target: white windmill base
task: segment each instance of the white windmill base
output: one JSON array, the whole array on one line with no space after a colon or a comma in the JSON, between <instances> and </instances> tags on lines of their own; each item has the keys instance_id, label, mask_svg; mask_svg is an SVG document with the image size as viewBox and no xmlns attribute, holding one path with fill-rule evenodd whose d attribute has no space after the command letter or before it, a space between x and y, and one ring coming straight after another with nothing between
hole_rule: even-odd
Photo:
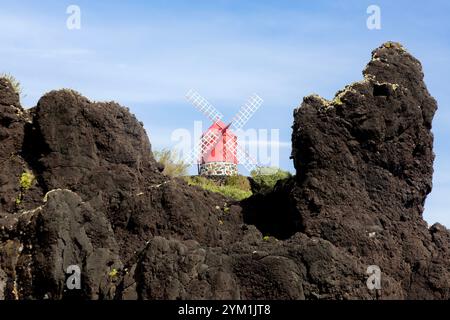
<instances>
[{"instance_id":1,"label":"white windmill base","mask_svg":"<svg viewBox=\"0 0 450 320\"><path fill-rule=\"evenodd\" d=\"M199 164L199 175L208 176L222 176L227 175L225 176L237 175L238 173L238 168L236 164L229 162L209 162L207 163Z\"/></svg>"}]
</instances>

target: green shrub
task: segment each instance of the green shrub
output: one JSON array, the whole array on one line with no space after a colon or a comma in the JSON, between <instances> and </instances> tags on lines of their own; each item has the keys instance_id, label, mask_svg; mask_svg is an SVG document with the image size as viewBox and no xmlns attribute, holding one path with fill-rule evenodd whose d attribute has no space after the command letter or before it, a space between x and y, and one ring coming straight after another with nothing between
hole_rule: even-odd
<instances>
[{"instance_id":1,"label":"green shrub","mask_svg":"<svg viewBox=\"0 0 450 320\"><path fill-rule=\"evenodd\" d=\"M20 186L23 191L28 190L33 184L35 180L35 177L31 172L27 171L23 173L22 174L20 178Z\"/></svg>"},{"instance_id":2,"label":"green shrub","mask_svg":"<svg viewBox=\"0 0 450 320\"><path fill-rule=\"evenodd\" d=\"M239 201L247 198L251 196L253 192L239 189L239 188L228 186L219 186L216 190L216 191L211 190L211 191L220 193L226 196L234 199Z\"/></svg>"},{"instance_id":3,"label":"green shrub","mask_svg":"<svg viewBox=\"0 0 450 320\"><path fill-rule=\"evenodd\" d=\"M241 190L246 191L251 191L251 186L249 181L247 177L246 176L238 175L232 175L234 176L230 176L226 177L225 181L225 185L235 187Z\"/></svg>"},{"instance_id":4,"label":"green shrub","mask_svg":"<svg viewBox=\"0 0 450 320\"><path fill-rule=\"evenodd\" d=\"M292 176L290 172L282 170L282 169L274 167L261 167L256 169L251 172L251 176L257 185L259 190L258 191L262 193L266 193L270 191L275 187L276 183L280 180L284 180L289 178Z\"/></svg>"},{"instance_id":5,"label":"green shrub","mask_svg":"<svg viewBox=\"0 0 450 320\"><path fill-rule=\"evenodd\" d=\"M32 187L35 182L35 176L30 171L26 171L24 172L23 172L19 179L20 188L20 192L18 196L15 200L15 202L16 206L20 206L22 202L25 191L26 191Z\"/></svg>"},{"instance_id":6,"label":"green shrub","mask_svg":"<svg viewBox=\"0 0 450 320\"><path fill-rule=\"evenodd\" d=\"M155 160L164 166L163 174L173 177L187 176L190 165L179 158L177 152L166 149L163 149L159 151L154 151L153 153Z\"/></svg>"},{"instance_id":7,"label":"green shrub","mask_svg":"<svg viewBox=\"0 0 450 320\"><path fill-rule=\"evenodd\" d=\"M249 197L253 194L249 189L248 190L244 190L235 185L219 185L215 182L205 177L199 176L194 176L192 177L187 177L186 180L189 183L187 184L201 187L202 189L221 194L239 201Z\"/></svg>"}]
</instances>

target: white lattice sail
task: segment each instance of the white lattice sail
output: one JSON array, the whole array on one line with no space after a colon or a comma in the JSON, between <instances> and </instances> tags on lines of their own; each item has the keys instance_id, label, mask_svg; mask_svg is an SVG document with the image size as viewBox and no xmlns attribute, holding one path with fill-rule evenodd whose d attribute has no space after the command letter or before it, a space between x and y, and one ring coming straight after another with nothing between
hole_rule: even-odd
<instances>
[{"instance_id":1,"label":"white lattice sail","mask_svg":"<svg viewBox=\"0 0 450 320\"><path fill-rule=\"evenodd\" d=\"M223 118L223 115L213 106L204 98L201 96L196 92L191 89L186 95L186 97L197 109L203 113L214 122Z\"/></svg>"},{"instance_id":2,"label":"white lattice sail","mask_svg":"<svg viewBox=\"0 0 450 320\"><path fill-rule=\"evenodd\" d=\"M255 94L251 96L233 119L232 124L232 126L234 130L238 130L242 128L259 108L263 101L262 97L261 99L257 94Z\"/></svg>"},{"instance_id":3,"label":"white lattice sail","mask_svg":"<svg viewBox=\"0 0 450 320\"><path fill-rule=\"evenodd\" d=\"M222 136L220 132L215 130L208 130L202 137L199 142L200 143L195 144L194 149L186 160L189 163L197 163L199 159L203 156L205 156L211 151L221 138Z\"/></svg>"},{"instance_id":4,"label":"white lattice sail","mask_svg":"<svg viewBox=\"0 0 450 320\"><path fill-rule=\"evenodd\" d=\"M224 146L226 152L230 155L236 156L238 160L239 164L243 165L246 169L250 172L256 168L257 166L257 161L242 148L240 147L236 144L234 144L230 141L228 141Z\"/></svg>"}]
</instances>

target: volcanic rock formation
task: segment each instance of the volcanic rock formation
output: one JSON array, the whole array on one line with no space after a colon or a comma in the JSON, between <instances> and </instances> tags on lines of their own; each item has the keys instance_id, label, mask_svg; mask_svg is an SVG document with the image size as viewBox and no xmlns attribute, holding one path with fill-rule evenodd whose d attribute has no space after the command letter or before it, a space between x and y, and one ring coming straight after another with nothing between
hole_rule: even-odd
<instances>
[{"instance_id":1,"label":"volcanic rock formation","mask_svg":"<svg viewBox=\"0 0 450 320\"><path fill-rule=\"evenodd\" d=\"M115 103L94 103L72 90L53 91L43 96L35 107L25 111L20 105L19 98L7 80L0 78L0 299L60 299L64 298L113 299L448 299L450 295L450 232L439 224L428 227L422 216L425 199L432 186L433 161L431 123L437 105L425 87L421 64L397 43L386 43L372 53L372 58L364 71L364 79L348 86L329 101L314 95L305 98L301 106L294 111L292 157L298 174L292 179L279 182L272 193L256 195L239 203L164 175L152 156L150 144L142 125L124 108ZM381 289L371 290L367 287L367 267L377 264L381 271ZM67 268L74 265L81 269L81 289L69 290ZM32 180L31 186L24 185L23 175Z\"/></svg>"}]
</instances>

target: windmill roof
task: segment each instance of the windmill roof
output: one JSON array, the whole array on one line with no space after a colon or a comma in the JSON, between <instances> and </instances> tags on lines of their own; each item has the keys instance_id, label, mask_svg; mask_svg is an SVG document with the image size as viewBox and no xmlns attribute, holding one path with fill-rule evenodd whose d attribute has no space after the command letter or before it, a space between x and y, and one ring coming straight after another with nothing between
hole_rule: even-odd
<instances>
[{"instance_id":1,"label":"windmill roof","mask_svg":"<svg viewBox=\"0 0 450 320\"><path fill-rule=\"evenodd\" d=\"M219 120L215 122L206 130L206 132L210 130L222 130L227 127L227 124L226 124L220 120ZM224 134L228 136L236 136L236 134L229 128L227 128Z\"/></svg>"}]
</instances>

